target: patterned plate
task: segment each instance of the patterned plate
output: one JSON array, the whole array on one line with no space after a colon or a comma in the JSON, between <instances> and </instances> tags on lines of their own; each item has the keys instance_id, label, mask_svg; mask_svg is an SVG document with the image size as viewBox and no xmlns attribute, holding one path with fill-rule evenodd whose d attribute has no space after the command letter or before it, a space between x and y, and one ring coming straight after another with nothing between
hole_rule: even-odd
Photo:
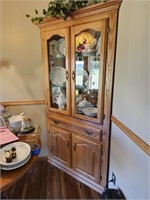
<instances>
[{"instance_id":1,"label":"patterned plate","mask_svg":"<svg viewBox=\"0 0 150 200\"><path fill-rule=\"evenodd\" d=\"M57 67L53 67L50 73L50 81L54 84L58 86L64 86L66 82L66 69L62 67L58 66Z\"/></svg>"}]
</instances>

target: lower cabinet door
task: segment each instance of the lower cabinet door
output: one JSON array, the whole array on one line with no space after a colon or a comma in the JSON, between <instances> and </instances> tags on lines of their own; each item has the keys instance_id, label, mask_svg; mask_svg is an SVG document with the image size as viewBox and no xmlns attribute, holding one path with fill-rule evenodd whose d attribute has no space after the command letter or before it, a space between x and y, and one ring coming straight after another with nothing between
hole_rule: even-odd
<instances>
[{"instance_id":1,"label":"lower cabinet door","mask_svg":"<svg viewBox=\"0 0 150 200\"><path fill-rule=\"evenodd\" d=\"M71 134L68 132L56 127L51 127L50 132L52 140L52 150L53 158L59 162L69 167L71 167Z\"/></svg>"},{"instance_id":2,"label":"lower cabinet door","mask_svg":"<svg viewBox=\"0 0 150 200\"><path fill-rule=\"evenodd\" d=\"M79 136L73 135L72 138L72 168L77 172L83 175L88 178L97 183L100 183L101 162L101 145L98 144L94 142L88 140Z\"/></svg>"}]
</instances>

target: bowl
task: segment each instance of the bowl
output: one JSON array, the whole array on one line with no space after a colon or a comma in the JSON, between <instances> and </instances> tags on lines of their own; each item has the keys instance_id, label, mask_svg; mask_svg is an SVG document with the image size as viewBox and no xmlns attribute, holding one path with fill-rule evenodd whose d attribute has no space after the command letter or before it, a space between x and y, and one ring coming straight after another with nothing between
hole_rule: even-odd
<instances>
[{"instance_id":1,"label":"bowl","mask_svg":"<svg viewBox=\"0 0 150 200\"><path fill-rule=\"evenodd\" d=\"M81 107L83 108L92 106L91 102L88 102L85 97L82 102L81 100L78 105L78 107L82 108Z\"/></svg>"},{"instance_id":2,"label":"bowl","mask_svg":"<svg viewBox=\"0 0 150 200\"><path fill-rule=\"evenodd\" d=\"M9 127L12 132L14 131L15 132L19 132L22 126L21 123L19 124L9 124Z\"/></svg>"},{"instance_id":3,"label":"bowl","mask_svg":"<svg viewBox=\"0 0 150 200\"><path fill-rule=\"evenodd\" d=\"M97 108L95 107L87 107L82 109L83 114L87 115L85 116L96 117L97 115Z\"/></svg>"}]
</instances>

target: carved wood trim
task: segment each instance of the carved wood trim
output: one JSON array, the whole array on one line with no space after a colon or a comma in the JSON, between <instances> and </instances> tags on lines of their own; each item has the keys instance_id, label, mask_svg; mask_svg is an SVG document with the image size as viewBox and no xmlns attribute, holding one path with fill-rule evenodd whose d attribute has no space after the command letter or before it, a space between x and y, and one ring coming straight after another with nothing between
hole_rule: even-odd
<instances>
[{"instance_id":1,"label":"carved wood trim","mask_svg":"<svg viewBox=\"0 0 150 200\"><path fill-rule=\"evenodd\" d=\"M106 0L106 1L99 3L88 6L81 8L78 10L73 12L71 16L67 18L67 20L65 22L69 23L70 21L80 19L86 17L94 16L97 17L103 14L103 15L105 14L107 15L113 12L115 12L119 9L121 4L123 0ZM64 20L62 19L58 19L54 17L50 18L46 18L44 19L44 23L33 23L36 25L40 28L47 26L48 23L55 26L58 23L64 23Z\"/></svg>"},{"instance_id":2,"label":"carved wood trim","mask_svg":"<svg viewBox=\"0 0 150 200\"><path fill-rule=\"evenodd\" d=\"M122 130L131 140L135 143L149 156L150 156L150 146L139 137L138 138L137 134L132 131L127 127L120 121L115 117L113 115L111 118L112 122Z\"/></svg>"},{"instance_id":3,"label":"carved wood trim","mask_svg":"<svg viewBox=\"0 0 150 200\"><path fill-rule=\"evenodd\" d=\"M6 106L17 106L32 105L45 105L45 100L29 100L25 101L12 101L4 102L0 102L1 105Z\"/></svg>"}]
</instances>

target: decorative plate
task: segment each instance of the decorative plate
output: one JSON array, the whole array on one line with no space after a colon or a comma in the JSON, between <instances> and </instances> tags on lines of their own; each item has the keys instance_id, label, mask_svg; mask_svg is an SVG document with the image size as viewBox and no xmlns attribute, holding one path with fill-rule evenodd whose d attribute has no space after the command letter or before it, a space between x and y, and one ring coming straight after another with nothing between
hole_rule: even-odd
<instances>
[{"instance_id":1,"label":"decorative plate","mask_svg":"<svg viewBox=\"0 0 150 200\"><path fill-rule=\"evenodd\" d=\"M54 66L50 72L50 81L54 84L58 86L64 86L66 82L66 69L62 67L58 66L55 67Z\"/></svg>"},{"instance_id":2,"label":"decorative plate","mask_svg":"<svg viewBox=\"0 0 150 200\"><path fill-rule=\"evenodd\" d=\"M55 51L55 53L56 55L56 47L57 41L55 40L51 40L53 41L49 42L49 47L50 55L55 56L55 55L53 55Z\"/></svg>"},{"instance_id":3,"label":"decorative plate","mask_svg":"<svg viewBox=\"0 0 150 200\"><path fill-rule=\"evenodd\" d=\"M101 41L101 36L100 36L97 43L96 48L96 54L97 56L100 55L100 51Z\"/></svg>"},{"instance_id":4,"label":"decorative plate","mask_svg":"<svg viewBox=\"0 0 150 200\"><path fill-rule=\"evenodd\" d=\"M65 40L66 39L62 38L58 40L56 46L56 51L58 55L63 55L64 57L66 53L65 52Z\"/></svg>"},{"instance_id":5,"label":"decorative plate","mask_svg":"<svg viewBox=\"0 0 150 200\"><path fill-rule=\"evenodd\" d=\"M27 143L21 142L13 142L15 143L11 143L5 146L1 149L0 150L0 163L3 167L7 167L8 166L12 167L20 165L23 161L25 161L31 152L31 148ZM17 156L15 157L17 158L12 159L12 162L8 163L6 162L5 155L5 150L11 150L12 147L15 147Z\"/></svg>"},{"instance_id":6,"label":"decorative plate","mask_svg":"<svg viewBox=\"0 0 150 200\"><path fill-rule=\"evenodd\" d=\"M22 161L18 164L16 164L13 166L1 165L0 169L1 168L3 170L11 170L16 169L24 165L29 161L31 157L31 152L27 157L27 158Z\"/></svg>"},{"instance_id":7,"label":"decorative plate","mask_svg":"<svg viewBox=\"0 0 150 200\"><path fill-rule=\"evenodd\" d=\"M87 85L88 83L89 78L88 75L87 71L83 69L79 68L79 70L77 67L76 76L76 83L79 85L83 85L83 84Z\"/></svg>"}]
</instances>

